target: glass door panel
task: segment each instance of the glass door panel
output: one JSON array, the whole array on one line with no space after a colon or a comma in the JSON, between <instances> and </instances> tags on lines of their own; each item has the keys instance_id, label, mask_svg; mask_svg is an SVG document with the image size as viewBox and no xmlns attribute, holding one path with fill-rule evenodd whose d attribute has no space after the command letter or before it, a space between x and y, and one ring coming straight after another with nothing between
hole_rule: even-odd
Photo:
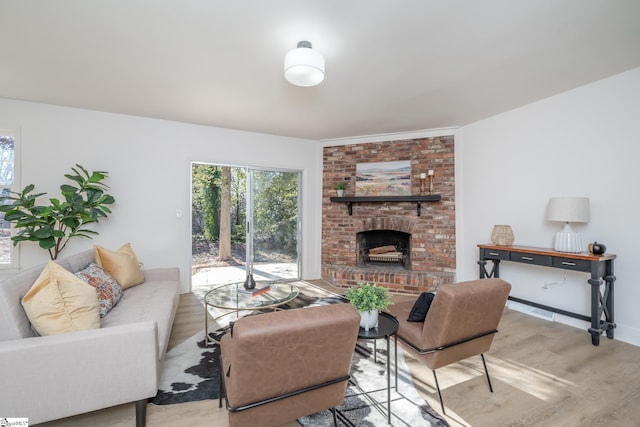
<instances>
[{"instance_id":1,"label":"glass door panel","mask_svg":"<svg viewBox=\"0 0 640 427\"><path fill-rule=\"evenodd\" d=\"M299 244L300 240L299 205L300 172L296 172L253 169L249 171L247 195L247 218L249 219L247 229L247 263L252 271L255 280L296 280L300 278L299 263Z\"/></svg>"},{"instance_id":2,"label":"glass door panel","mask_svg":"<svg viewBox=\"0 0 640 427\"><path fill-rule=\"evenodd\" d=\"M299 209L301 173L297 171L258 170L244 167L232 167L212 164L192 163L192 291L199 297L216 285L244 281L252 268L255 281L279 280L296 280L300 278L299 257L300 234ZM226 195L226 203L222 202Z\"/></svg>"}]
</instances>

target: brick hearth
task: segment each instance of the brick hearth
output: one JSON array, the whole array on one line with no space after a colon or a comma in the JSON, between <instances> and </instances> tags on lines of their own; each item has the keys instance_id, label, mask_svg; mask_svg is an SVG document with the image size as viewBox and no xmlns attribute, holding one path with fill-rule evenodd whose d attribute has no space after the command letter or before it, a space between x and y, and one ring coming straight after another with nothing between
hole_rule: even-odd
<instances>
[{"instance_id":1,"label":"brick hearth","mask_svg":"<svg viewBox=\"0 0 640 427\"><path fill-rule=\"evenodd\" d=\"M441 284L454 281L455 272L455 211L454 140L452 136L326 147L323 151L323 191L322 278L337 286L351 286L363 281L387 287L396 292L417 293L435 289ZM378 202L353 204L353 215L349 216L346 204L330 202L330 197L335 196L335 183L348 178L345 196L355 196L356 164L361 163L411 160L412 194L420 194L420 175L431 169L435 170L434 193L443 196L439 202L422 203L421 216L417 216L416 202ZM370 230L395 230L411 234L411 252L410 270L397 266L357 266L356 233Z\"/></svg>"}]
</instances>

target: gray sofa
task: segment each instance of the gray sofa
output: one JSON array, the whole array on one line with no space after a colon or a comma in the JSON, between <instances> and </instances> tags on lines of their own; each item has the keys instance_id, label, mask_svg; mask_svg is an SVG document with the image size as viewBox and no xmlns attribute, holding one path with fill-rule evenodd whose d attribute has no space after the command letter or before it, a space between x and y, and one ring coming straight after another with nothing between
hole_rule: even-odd
<instances>
[{"instance_id":1,"label":"gray sofa","mask_svg":"<svg viewBox=\"0 0 640 427\"><path fill-rule=\"evenodd\" d=\"M175 268L143 269L145 280L142 284L126 289L122 298L112 310L101 320L101 328L50 336L36 336L20 302L43 269L44 265L27 269L0 282L0 415L8 417L28 417L31 425L130 402L136 402L136 425L145 425L147 399L156 395L161 365L165 355L179 297L179 270ZM77 272L94 260L94 250L89 250L58 261L68 271Z\"/></svg>"}]
</instances>

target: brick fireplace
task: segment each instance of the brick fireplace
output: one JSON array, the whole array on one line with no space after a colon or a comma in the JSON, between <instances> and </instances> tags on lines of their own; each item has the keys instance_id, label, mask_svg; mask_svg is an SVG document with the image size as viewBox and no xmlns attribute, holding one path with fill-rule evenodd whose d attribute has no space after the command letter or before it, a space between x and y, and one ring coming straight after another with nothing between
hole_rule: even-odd
<instances>
[{"instance_id":1,"label":"brick fireplace","mask_svg":"<svg viewBox=\"0 0 640 427\"><path fill-rule=\"evenodd\" d=\"M322 278L335 285L343 287L352 286L363 281L387 287L395 292L416 293L435 289L441 284L452 282L455 276L455 210L454 141L453 136L325 147L323 151L323 189ZM332 202L330 198L337 195L334 186L338 182L346 182L345 196L355 196L356 164L361 163L411 160L411 195L420 195L420 174L434 169L434 194L441 194L441 200L433 202L421 202L420 217L417 211L417 203L412 201L358 202L351 206L351 216L346 203ZM373 248L388 247L392 248L387 255L369 257L369 251Z\"/></svg>"}]
</instances>

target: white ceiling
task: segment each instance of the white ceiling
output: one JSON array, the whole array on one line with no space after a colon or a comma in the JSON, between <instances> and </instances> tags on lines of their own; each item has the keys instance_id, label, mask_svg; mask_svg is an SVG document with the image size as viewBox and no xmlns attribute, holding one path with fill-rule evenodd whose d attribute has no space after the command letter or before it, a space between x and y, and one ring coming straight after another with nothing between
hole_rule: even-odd
<instances>
[{"instance_id":1,"label":"white ceiling","mask_svg":"<svg viewBox=\"0 0 640 427\"><path fill-rule=\"evenodd\" d=\"M403 132L463 125L640 66L640 1L632 0L227 0L0 0L0 97L312 139L326 139ZM326 81L311 89L292 86L283 78L283 57L299 40L308 40L326 59Z\"/></svg>"}]
</instances>

